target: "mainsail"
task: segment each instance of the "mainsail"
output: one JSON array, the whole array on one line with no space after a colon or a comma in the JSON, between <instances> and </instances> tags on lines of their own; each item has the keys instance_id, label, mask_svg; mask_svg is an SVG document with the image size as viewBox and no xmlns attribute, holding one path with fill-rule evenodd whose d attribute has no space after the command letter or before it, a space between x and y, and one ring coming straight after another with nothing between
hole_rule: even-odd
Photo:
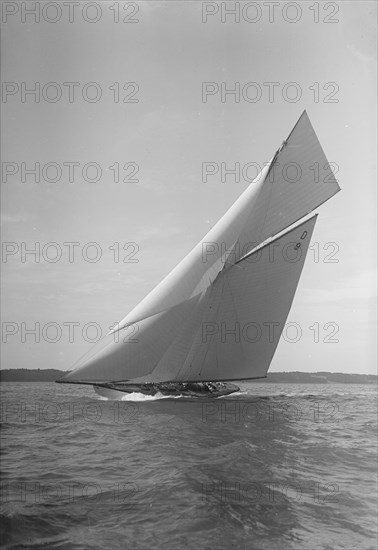
<instances>
[{"instance_id":1,"label":"mainsail","mask_svg":"<svg viewBox=\"0 0 378 550\"><path fill-rule=\"evenodd\" d=\"M131 381L132 383L235 380L265 377L274 354L294 297L316 220L316 215L298 225L292 226L340 190L305 111L288 137L265 168L211 230L175 268L105 338L74 370L64 377L62 381L88 383Z\"/></svg>"}]
</instances>

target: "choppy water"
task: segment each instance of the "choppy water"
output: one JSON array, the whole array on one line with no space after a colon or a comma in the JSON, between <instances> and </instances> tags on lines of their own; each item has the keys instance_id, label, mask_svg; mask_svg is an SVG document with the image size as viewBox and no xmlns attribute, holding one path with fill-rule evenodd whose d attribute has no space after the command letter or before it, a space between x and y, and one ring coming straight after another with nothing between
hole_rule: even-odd
<instances>
[{"instance_id":1,"label":"choppy water","mask_svg":"<svg viewBox=\"0 0 378 550\"><path fill-rule=\"evenodd\" d=\"M243 393L218 399L142 399L135 395L133 401L102 401L90 387L39 383L2 383L2 496L1 541L4 548L93 549L117 549L274 550L353 549L364 550L376 548L376 449L377 395L375 386L348 385L243 384Z\"/></svg>"}]
</instances>

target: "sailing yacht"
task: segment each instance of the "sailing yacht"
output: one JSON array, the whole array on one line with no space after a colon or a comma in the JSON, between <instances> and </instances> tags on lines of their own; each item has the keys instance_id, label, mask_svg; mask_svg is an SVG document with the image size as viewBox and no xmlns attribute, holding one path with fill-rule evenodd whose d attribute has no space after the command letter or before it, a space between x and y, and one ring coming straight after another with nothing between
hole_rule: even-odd
<instances>
[{"instance_id":1,"label":"sailing yacht","mask_svg":"<svg viewBox=\"0 0 378 550\"><path fill-rule=\"evenodd\" d=\"M305 110L291 132L262 171L216 224L179 264L68 373L57 382L93 385L96 392L108 398L116 398L131 393L217 397L240 390L234 382L265 378L275 352L295 295L317 217L312 212L340 190Z\"/></svg>"}]
</instances>

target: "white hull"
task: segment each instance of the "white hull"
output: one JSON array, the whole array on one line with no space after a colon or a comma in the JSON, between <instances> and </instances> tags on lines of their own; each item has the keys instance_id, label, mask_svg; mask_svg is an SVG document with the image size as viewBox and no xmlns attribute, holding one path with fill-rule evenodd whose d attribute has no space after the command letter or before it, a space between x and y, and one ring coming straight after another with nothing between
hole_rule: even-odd
<instances>
[{"instance_id":1,"label":"white hull","mask_svg":"<svg viewBox=\"0 0 378 550\"><path fill-rule=\"evenodd\" d=\"M126 395L125 392L99 386L94 385L93 388L97 394L101 396L110 400L122 400L122 398Z\"/></svg>"}]
</instances>

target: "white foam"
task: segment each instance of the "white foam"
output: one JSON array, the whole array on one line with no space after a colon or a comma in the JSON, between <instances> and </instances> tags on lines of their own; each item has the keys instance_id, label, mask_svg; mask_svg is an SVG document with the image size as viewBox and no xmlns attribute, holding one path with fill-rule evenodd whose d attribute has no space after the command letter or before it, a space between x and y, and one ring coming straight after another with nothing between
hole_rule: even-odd
<instances>
[{"instance_id":1,"label":"white foam","mask_svg":"<svg viewBox=\"0 0 378 550\"><path fill-rule=\"evenodd\" d=\"M231 396L233 397L249 395L247 391L240 390L240 391L235 392L231 394L221 395L216 399L227 398Z\"/></svg>"},{"instance_id":2,"label":"white foam","mask_svg":"<svg viewBox=\"0 0 378 550\"><path fill-rule=\"evenodd\" d=\"M138 392L135 392L131 393L127 393L120 399L123 401L132 401L137 402L150 401L154 401L156 400L177 398L184 397L180 395L172 396L166 396L160 393L159 392L152 396L150 395L146 395L142 393Z\"/></svg>"}]
</instances>

